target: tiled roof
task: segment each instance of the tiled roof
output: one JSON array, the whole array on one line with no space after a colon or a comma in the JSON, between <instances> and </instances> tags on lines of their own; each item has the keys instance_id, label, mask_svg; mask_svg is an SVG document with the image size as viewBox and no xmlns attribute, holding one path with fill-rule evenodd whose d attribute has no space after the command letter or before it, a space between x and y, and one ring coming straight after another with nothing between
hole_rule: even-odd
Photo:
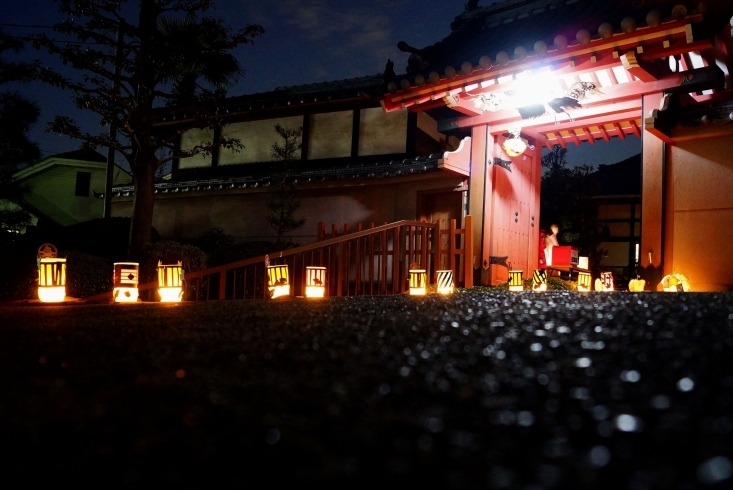
<instances>
[{"instance_id":1,"label":"tiled roof","mask_svg":"<svg viewBox=\"0 0 733 490\"><path fill-rule=\"evenodd\" d=\"M641 196L641 153L620 162L608 165L600 165L597 171L593 174L594 180L598 183L599 191L595 197L610 196Z\"/></svg>"},{"instance_id":2,"label":"tiled roof","mask_svg":"<svg viewBox=\"0 0 733 490\"><path fill-rule=\"evenodd\" d=\"M621 21L627 17L633 17L639 26L646 25L646 16L652 10L659 10L662 20L670 18L673 7L684 4L688 14L696 13L699 2L672 0L659 0L643 2L632 0L509 0L501 3L465 12L457 17L451 26L453 31L444 39L420 50L420 55L427 66L418 71L425 75L434 70L441 74L448 65L458 70L465 61L477 66L482 55L495 60L497 52L504 51L512 58L516 47L523 46L529 53L533 52L535 42L542 40L553 47L555 37L562 34L572 45L579 30L586 29L594 39L599 37L598 28L602 23L610 23L619 33ZM708 9L713 8L730 10L731 6L720 6L708 0L711 5ZM702 23L695 29L709 29L708 24Z\"/></svg>"},{"instance_id":3,"label":"tiled roof","mask_svg":"<svg viewBox=\"0 0 733 490\"><path fill-rule=\"evenodd\" d=\"M438 163L443 154L432 154L427 156L373 163L357 163L335 166L327 166L299 171L290 177L295 182L300 184L313 183L334 180L396 177L413 175L438 169ZM169 193L226 189L267 187L272 184L275 178L274 172L243 176L219 177L161 182L155 184L156 193ZM134 195L134 187L130 185L114 187L114 197Z\"/></svg>"}]
</instances>

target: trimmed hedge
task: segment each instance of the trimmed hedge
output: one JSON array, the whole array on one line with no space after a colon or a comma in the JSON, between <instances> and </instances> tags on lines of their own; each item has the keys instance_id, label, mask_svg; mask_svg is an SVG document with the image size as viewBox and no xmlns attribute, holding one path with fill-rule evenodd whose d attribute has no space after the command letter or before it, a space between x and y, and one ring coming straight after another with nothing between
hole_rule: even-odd
<instances>
[{"instance_id":1,"label":"trimmed hedge","mask_svg":"<svg viewBox=\"0 0 733 490\"><path fill-rule=\"evenodd\" d=\"M157 280L156 272L159 261L165 264L175 264L181 260L184 272L191 272L207 268L207 255L199 248L194 246L171 241L164 241L156 243L150 244L143 250L143 258L140 263L140 284L151 282Z\"/></svg>"},{"instance_id":2,"label":"trimmed hedge","mask_svg":"<svg viewBox=\"0 0 733 490\"><path fill-rule=\"evenodd\" d=\"M67 273L66 278L66 294L71 297L78 298L83 298L107 292L113 290L113 263L111 260L81 252L71 251L66 254L67 261L66 268ZM64 253L59 255L63 257Z\"/></svg>"}]
</instances>

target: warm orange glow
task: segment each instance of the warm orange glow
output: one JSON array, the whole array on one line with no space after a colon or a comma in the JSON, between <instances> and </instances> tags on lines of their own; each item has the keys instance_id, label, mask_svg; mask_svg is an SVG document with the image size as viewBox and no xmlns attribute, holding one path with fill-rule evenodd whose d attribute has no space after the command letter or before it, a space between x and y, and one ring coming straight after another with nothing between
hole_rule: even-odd
<instances>
[{"instance_id":1,"label":"warm orange glow","mask_svg":"<svg viewBox=\"0 0 733 490\"><path fill-rule=\"evenodd\" d=\"M578 275L578 285L577 290L580 292L590 292L591 288L592 277L591 277L590 273L584 272L580 272Z\"/></svg>"},{"instance_id":2,"label":"warm orange glow","mask_svg":"<svg viewBox=\"0 0 733 490\"><path fill-rule=\"evenodd\" d=\"M270 293L270 297L274 299L276 298L290 295L290 290L288 266L286 265L273 265L271 266L267 266L268 289Z\"/></svg>"},{"instance_id":3,"label":"warm orange glow","mask_svg":"<svg viewBox=\"0 0 733 490\"><path fill-rule=\"evenodd\" d=\"M163 265L159 260L158 269L158 279L159 287L158 291L162 302L181 302L183 297L183 288L182 290L183 276L182 265L180 261L175 265Z\"/></svg>"},{"instance_id":4,"label":"warm orange glow","mask_svg":"<svg viewBox=\"0 0 733 490\"><path fill-rule=\"evenodd\" d=\"M124 262L126 263L114 263L113 285L114 283L113 295L114 301L118 303L133 303L138 301L139 293L138 295L139 263Z\"/></svg>"},{"instance_id":5,"label":"warm orange glow","mask_svg":"<svg viewBox=\"0 0 733 490\"><path fill-rule=\"evenodd\" d=\"M326 267L307 266L306 269L306 281L305 296L308 298L322 298L325 296L326 274Z\"/></svg>"},{"instance_id":6,"label":"warm orange glow","mask_svg":"<svg viewBox=\"0 0 733 490\"><path fill-rule=\"evenodd\" d=\"M38 295L40 302L64 302L66 294L65 288L66 276L66 259L58 258L43 257L39 259Z\"/></svg>"},{"instance_id":7,"label":"warm orange glow","mask_svg":"<svg viewBox=\"0 0 733 490\"><path fill-rule=\"evenodd\" d=\"M452 270L436 270L437 286L437 293L445 295L454 293L454 278Z\"/></svg>"},{"instance_id":8,"label":"warm orange glow","mask_svg":"<svg viewBox=\"0 0 733 490\"><path fill-rule=\"evenodd\" d=\"M427 284L426 270L422 269L410 269L409 272L410 295L427 295Z\"/></svg>"},{"instance_id":9,"label":"warm orange glow","mask_svg":"<svg viewBox=\"0 0 733 490\"><path fill-rule=\"evenodd\" d=\"M510 274L509 279L509 291L519 292L524 290L523 283L523 270L510 270L509 273Z\"/></svg>"},{"instance_id":10,"label":"warm orange glow","mask_svg":"<svg viewBox=\"0 0 733 490\"><path fill-rule=\"evenodd\" d=\"M611 272L602 272L600 278L601 290L606 292L610 291L614 291L614 283L613 276Z\"/></svg>"},{"instance_id":11,"label":"warm orange glow","mask_svg":"<svg viewBox=\"0 0 733 490\"><path fill-rule=\"evenodd\" d=\"M533 276L533 282L532 287L533 291L547 291L547 274L546 270L539 269L534 271Z\"/></svg>"}]
</instances>

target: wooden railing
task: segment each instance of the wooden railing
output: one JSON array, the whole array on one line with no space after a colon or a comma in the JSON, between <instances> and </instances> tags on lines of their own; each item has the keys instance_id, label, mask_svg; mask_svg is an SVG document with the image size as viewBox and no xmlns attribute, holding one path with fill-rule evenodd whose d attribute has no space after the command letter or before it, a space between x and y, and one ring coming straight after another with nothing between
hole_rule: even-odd
<instances>
[{"instance_id":1,"label":"wooden railing","mask_svg":"<svg viewBox=\"0 0 733 490\"><path fill-rule=\"evenodd\" d=\"M428 271L429 282L434 283L436 269L453 269L456 286L473 287L472 255L472 216L466 216L464 229L457 229L455 220L450 220L448 228L442 230L439 223L403 221L363 229L360 224L353 233L346 224L341 232L334 226L330 235L325 234L325 224L319 223L319 240L315 243L271 254L269 258L271 264L288 264L292 296L303 296L305 272L307 266L325 266L327 270L327 296L347 296L400 294L407 290L408 271L411 264L416 264ZM266 282L265 255L212 268L186 273L184 300L191 301L267 298L268 294ZM138 286L142 300L155 301L157 284L153 282Z\"/></svg>"}]
</instances>

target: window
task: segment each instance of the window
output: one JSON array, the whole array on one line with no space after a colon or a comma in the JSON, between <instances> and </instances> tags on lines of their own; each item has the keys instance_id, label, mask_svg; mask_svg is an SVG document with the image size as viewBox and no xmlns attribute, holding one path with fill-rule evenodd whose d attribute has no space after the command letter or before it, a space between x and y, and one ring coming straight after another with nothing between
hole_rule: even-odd
<instances>
[{"instance_id":1,"label":"window","mask_svg":"<svg viewBox=\"0 0 733 490\"><path fill-rule=\"evenodd\" d=\"M90 172L77 172L76 179L75 196L85 197L89 197L91 174Z\"/></svg>"}]
</instances>

